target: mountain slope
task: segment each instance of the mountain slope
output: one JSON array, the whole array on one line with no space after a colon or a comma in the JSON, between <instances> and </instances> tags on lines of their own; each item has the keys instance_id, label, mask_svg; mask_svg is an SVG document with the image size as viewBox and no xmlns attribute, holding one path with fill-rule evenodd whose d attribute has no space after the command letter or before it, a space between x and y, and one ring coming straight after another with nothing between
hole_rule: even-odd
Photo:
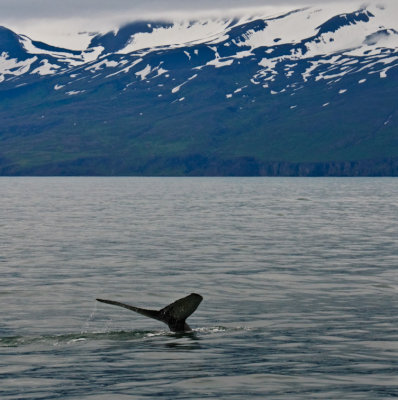
<instances>
[{"instance_id":1,"label":"mountain slope","mask_svg":"<svg viewBox=\"0 0 398 400\"><path fill-rule=\"evenodd\" d=\"M398 175L398 25L388 7L377 6L350 10L307 8L280 15L170 22L141 21L132 23L114 31L93 36L87 49L79 51L57 48L16 34L5 28L0 29L0 174L149 175Z\"/></svg>"}]
</instances>

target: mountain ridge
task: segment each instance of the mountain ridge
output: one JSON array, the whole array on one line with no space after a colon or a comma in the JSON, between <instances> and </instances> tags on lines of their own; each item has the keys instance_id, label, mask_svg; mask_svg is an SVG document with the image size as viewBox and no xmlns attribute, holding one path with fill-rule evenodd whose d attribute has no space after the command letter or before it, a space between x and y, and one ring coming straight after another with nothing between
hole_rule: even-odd
<instances>
[{"instance_id":1,"label":"mountain ridge","mask_svg":"<svg viewBox=\"0 0 398 400\"><path fill-rule=\"evenodd\" d=\"M139 21L128 24L115 31L94 35L86 49L77 51L51 46L18 34L0 27L0 175L240 175L397 175L398 143L398 106L395 100L398 88L398 25L391 22L388 11L379 7L365 8L337 14L314 7L296 10L273 17L246 17L191 21Z\"/></svg>"}]
</instances>

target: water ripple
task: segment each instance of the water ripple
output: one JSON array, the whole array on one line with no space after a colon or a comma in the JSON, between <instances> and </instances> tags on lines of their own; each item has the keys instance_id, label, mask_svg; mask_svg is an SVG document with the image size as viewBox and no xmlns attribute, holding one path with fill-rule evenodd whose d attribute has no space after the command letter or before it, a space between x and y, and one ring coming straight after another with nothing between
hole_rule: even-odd
<instances>
[{"instance_id":1,"label":"water ripple","mask_svg":"<svg viewBox=\"0 0 398 400\"><path fill-rule=\"evenodd\" d=\"M267 398L272 399L385 399L398 397L398 212L398 187L396 179L283 179L65 178L1 178L0 282L0 398L4 400L85 399L134 399L157 398L180 399L195 398L218 399ZM191 292L200 292L205 300L189 319L193 332L185 334L170 333L165 325L125 310L97 305L96 297L110 298L148 308L158 309Z\"/></svg>"}]
</instances>

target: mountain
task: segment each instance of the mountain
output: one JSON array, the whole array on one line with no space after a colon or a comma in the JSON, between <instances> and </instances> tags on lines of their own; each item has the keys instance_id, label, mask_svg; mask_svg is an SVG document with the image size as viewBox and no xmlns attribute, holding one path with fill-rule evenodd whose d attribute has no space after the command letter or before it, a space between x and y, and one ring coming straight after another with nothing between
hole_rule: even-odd
<instances>
[{"instance_id":1,"label":"mountain","mask_svg":"<svg viewBox=\"0 0 398 400\"><path fill-rule=\"evenodd\" d=\"M295 176L398 175L398 23L391 4L352 8L346 5L300 8L280 15L171 21L136 21L111 32L91 34L89 46L82 50L72 50L33 40L27 35L20 35L3 26L0 30L0 175L291 175Z\"/></svg>"}]
</instances>

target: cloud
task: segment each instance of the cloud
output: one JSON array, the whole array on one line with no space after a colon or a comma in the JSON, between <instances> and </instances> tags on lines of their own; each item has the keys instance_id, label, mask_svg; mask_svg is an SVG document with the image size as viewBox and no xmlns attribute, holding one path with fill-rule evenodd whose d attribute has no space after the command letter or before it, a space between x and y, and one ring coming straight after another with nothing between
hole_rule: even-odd
<instances>
[{"instance_id":1,"label":"cloud","mask_svg":"<svg viewBox=\"0 0 398 400\"><path fill-rule=\"evenodd\" d=\"M361 5L361 0L245 0L244 4L241 0L115 0L0 0L0 25L4 25L18 33L27 35L34 39L60 46L72 45L76 49L84 49L89 39L82 41L82 36L77 34L82 31L91 32L104 32L115 29L128 22L141 19L155 19L160 20L196 18L203 16L228 16L246 14L273 15L296 8L314 5L324 6L330 3L338 3L342 6L357 6ZM369 0L380 3L389 2L397 0Z\"/></svg>"},{"instance_id":2,"label":"cloud","mask_svg":"<svg viewBox=\"0 0 398 400\"><path fill-rule=\"evenodd\" d=\"M312 4L325 4L328 0L245 0L243 7L241 0L166 0L90 0L1 0L1 19L11 19L15 20L24 19L40 19L55 18L63 19L80 17L81 18L107 18L112 19L121 14L128 15L130 20L138 18L144 15L157 14L161 14L166 18L168 13L205 12L213 10L227 10L257 7L301 6ZM333 0L333 2L339 2L346 3L351 0Z\"/></svg>"}]
</instances>

